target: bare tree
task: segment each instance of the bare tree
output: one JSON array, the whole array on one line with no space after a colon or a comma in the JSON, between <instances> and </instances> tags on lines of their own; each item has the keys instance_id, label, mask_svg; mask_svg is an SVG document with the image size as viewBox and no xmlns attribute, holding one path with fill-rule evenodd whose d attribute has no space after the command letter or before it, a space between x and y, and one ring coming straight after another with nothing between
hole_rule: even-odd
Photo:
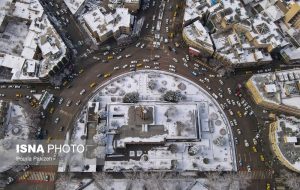
<instances>
[{"instance_id":1,"label":"bare tree","mask_svg":"<svg viewBox=\"0 0 300 190\"><path fill-rule=\"evenodd\" d=\"M106 187L108 187L112 185L113 181L113 180L112 176L108 174L105 172L96 172L98 173L93 173L93 177L98 188L101 189L107 189ZM101 185L105 185L105 187L104 187Z\"/></svg>"},{"instance_id":2,"label":"bare tree","mask_svg":"<svg viewBox=\"0 0 300 190\"><path fill-rule=\"evenodd\" d=\"M283 182L284 184L292 190L299 190L300 188L300 177L299 175L295 173L284 169L284 170L281 171L280 176L284 179Z\"/></svg>"}]
</instances>

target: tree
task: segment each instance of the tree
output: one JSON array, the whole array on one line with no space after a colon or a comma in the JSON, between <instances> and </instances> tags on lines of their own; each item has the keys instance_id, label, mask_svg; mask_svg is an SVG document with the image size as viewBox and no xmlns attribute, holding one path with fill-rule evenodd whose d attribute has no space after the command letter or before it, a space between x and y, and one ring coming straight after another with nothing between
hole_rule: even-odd
<instances>
[{"instance_id":1,"label":"tree","mask_svg":"<svg viewBox=\"0 0 300 190\"><path fill-rule=\"evenodd\" d=\"M126 103L137 103L139 99L139 93L137 92L133 92L125 94L125 96L123 98L123 102Z\"/></svg>"},{"instance_id":2,"label":"tree","mask_svg":"<svg viewBox=\"0 0 300 190\"><path fill-rule=\"evenodd\" d=\"M283 179L283 183L292 190L296 190L300 189L300 177L299 175L295 173L284 169L284 170L281 171L280 175Z\"/></svg>"},{"instance_id":3,"label":"tree","mask_svg":"<svg viewBox=\"0 0 300 190\"><path fill-rule=\"evenodd\" d=\"M155 81L154 80L150 80L148 83L148 87L150 90L154 90L155 89L157 85Z\"/></svg>"},{"instance_id":4,"label":"tree","mask_svg":"<svg viewBox=\"0 0 300 190\"><path fill-rule=\"evenodd\" d=\"M166 92L163 96L163 100L170 102L172 102L176 103L180 101L181 99L182 101L182 96L180 92L181 91L174 91L170 90Z\"/></svg>"}]
</instances>

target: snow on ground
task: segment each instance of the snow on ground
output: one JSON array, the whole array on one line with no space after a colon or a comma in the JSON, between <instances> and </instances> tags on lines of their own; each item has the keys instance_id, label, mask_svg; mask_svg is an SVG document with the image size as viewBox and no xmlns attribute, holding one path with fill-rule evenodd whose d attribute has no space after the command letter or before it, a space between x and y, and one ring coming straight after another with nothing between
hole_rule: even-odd
<instances>
[{"instance_id":1,"label":"snow on ground","mask_svg":"<svg viewBox=\"0 0 300 190\"><path fill-rule=\"evenodd\" d=\"M4 124L5 128L5 134L4 138L0 140L0 145L1 161L0 171L4 171L8 169L16 164L16 151L14 146L13 145L14 142L18 142L15 140L27 140L30 130L31 121L29 117L21 106L10 103L9 108L7 112L7 122ZM9 142L10 146L6 148L6 146Z\"/></svg>"},{"instance_id":2,"label":"snow on ground","mask_svg":"<svg viewBox=\"0 0 300 190\"><path fill-rule=\"evenodd\" d=\"M134 180L122 179L109 179L109 182L99 181L93 181L91 184L84 188L84 190L97 190L101 189L110 190L126 190L128 184L131 184L131 190L139 190L143 189L144 185L147 183L151 183L151 179L147 181L138 179ZM187 190L191 188L193 190L207 190L206 186L204 185L206 181L205 179L199 179L195 180L187 179L164 179L166 180L161 180L162 182L163 189L168 190L173 190L180 186L182 190ZM81 182L82 182L83 185L91 181L91 179L72 179L68 181L64 181L57 179L60 184L56 186L56 190L74 189L78 188ZM153 187L157 184L152 183L152 187ZM157 181L154 181L154 183L157 183Z\"/></svg>"},{"instance_id":3,"label":"snow on ground","mask_svg":"<svg viewBox=\"0 0 300 190\"><path fill-rule=\"evenodd\" d=\"M87 107L91 107L92 102L100 102L100 106L94 110L96 114L104 113L104 118L109 118L110 112L108 105L122 105L122 99L125 93L134 92L139 92L139 102L156 106L169 103L161 101L162 92L169 90L180 91L186 98L175 105L183 105L179 112L184 112L186 106L193 105L198 113L203 111L201 106L205 106L206 113L197 115L197 119L199 123L195 129L200 132L196 137L194 133L191 136L195 142L173 142L178 148L177 153L172 153L168 148L171 143L166 143L160 146L155 146L146 153L138 150L138 144L136 151L130 149L130 155L139 155L133 157L127 161L105 161L104 166L104 170L110 170L117 171L121 169L131 169L135 167L141 167L145 169L152 169L156 170L165 169L170 170L174 165L174 160L176 160L176 166L178 170L199 171L207 171L224 170L229 171L236 170L234 144L232 138L232 133L227 120L226 116L216 101L203 89L191 81L176 75L161 71L154 71L149 70L145 71L140 71L132 73L127 73L111 79L103 85L94 91L94 95L90 100ZM115 133L113 128L107 128L109 134L104 130L102 134L107 136L110 141L106 141L107 149L113 158L114 154L114 147L117 145L112 137ZM166 125L165 131L170 130L169 134L174 134L177 132L169 128L164 117L163 111L155 114L155 122ZM150 138L141 140L136 137L126 137L124 141L150 142L163 140L162 135L157 135ZM74 141L77 141L83 133L85 123L77 122L74 135ZM148 86L149 81L155 82L155 88L151 90ZM176 119L183 122L187 118L183 115L179 115ZM121 126L126 124L126 118L119 121ZM193 155L188 152L191 148L195 150ZM113 111L123 111L127 109L113 109ZM81 118L86 123L86 117L81 116ZM101 122L101 126L104 123L111 125L106 122ZM82 112L86 114L87 109ZM199 135L201 139L197 139Z\"/></svg>"}]
</instances>

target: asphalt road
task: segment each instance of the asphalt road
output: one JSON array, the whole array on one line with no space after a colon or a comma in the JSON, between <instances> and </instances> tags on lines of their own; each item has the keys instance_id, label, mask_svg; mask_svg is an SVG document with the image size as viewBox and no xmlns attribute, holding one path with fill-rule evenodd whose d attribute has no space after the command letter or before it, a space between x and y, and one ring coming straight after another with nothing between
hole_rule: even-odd
<instances>
[{"instance_id":1,"label":"asphalt road","mask_svg":"<svg viewBox=\"0 0 300 190\"><path fill-rule=\"evenodd\" d=\"M244 70L235 76L227 78L223 78L216 77L216 73L207 68L207 71L203 71L203 74L196 77L191 74L194 70L194 64L199 62L192 58L188 63L188 67L184 66L182 58L188 53L186 47L178 47L176 54L168 49L168 45L174 47L174 42L183 42L179 34L167 44L162 43L159 49L153 48L154 35L151 32L152 25L156 24L152 19L153 11L157 15L160 3L156 2L156 9L145 11L141 14L145 14L146 20L142 32L142 36L139 41L141 44L145 44L145 48L135 47L136 43L127 47L121 52L114 56L114 58L106 63L101 62L108 57L104 56L102 52L94 52L83 58L79 58L76 67L77 72L82 69L85 70L66 85L72 85L72 88L64 88L60 90L55 90L46 84L39 84L35 87L40 93L44 88L55 94L56 100L49 108L53 107L55 111L51 114L47 112L47 118L42 121L42 128L48 130L48 137L55 139L63 139L67 130L71 128L74 117L80 111L82 107L87 101L96 87L90 89L89 85L94 82L99 85L110 79L101 77L97 79L98 74L112 73L112 78L124 72L129 72L130 61L134 60L144 65L136 70L145 69L144 66L147 65L153 68L153 61L144 64L143 59L149 59L155 55L160 55L159 64L160 70L169 71L169 65L174 65L176 68L176 73L189 79L196 83L205 89L210 93L222 93L223 98L218 97L217 101L222 104L227 103L226 99L241 101L233 94L238 84L243 84L252 74L244 74ZM263 141L256 145L257 152L253 152L253 139L257 133L253 130L257 129L258 123L263 127L263 120L261 117L267 114L262 112L262 109L256 106L250 98L247 91L243 87L242 92L243 96L255 113L253 116L246 116L238 117L237 111L245 112L243 107L239 108L238 106L229 105L224 111L230 121L236 118L238 126L232 127L233 135L238 138L238 143L236 146L237 161L242 160L242 165L238 168L240 172L247 172L246 166L250 165L254 176L258 178L253 184L250 189L259 189L272 181L272 176L265 164L265 162L273 160L267 140L266 135L267 130L262 128ZM166 24L165 18L170 18L171 22L177 22L182 15L179 14L178 18L174 19L172 17L173 12L166 8L165 15L161 22L163 22L160 33L161 36L167 36L166 26L169 26L169 30L173 30L171 27L177 25L172 23ZM21 93L24 95L31 95L30 90L24 86L20 89L1 89L1 93L6 95L4 99L16 100L15 93ZM68 108L66 105L67 100L72 100L73 103ZM245 148L244 142L245 138L249 142L250 146ZM59 105L58 101L60 97L64 98L63 104ZM75 35L70 37L75 42L79 35ZM54 121L58 116L60 119L59 123L55 125ZM82 89L87 90L83 96L79 94ZM64 132L58 132L61 126L65 127ZM259 155L263 155L266 161L262 162ZM74 104L80 99L82 103L78 106ZM232 117L229 113L228 109L232 110L234 114ZM233 93L229 95L227 88L231 89ZM241 130L241 134L237 135L237 128ZM223 86L219 83L220 78L224 82ZM123 55L121 59L116 59L118 55ZM113 68L117 66L121 67L117 71ZM131 54L131 57L125 58L126 54ZM129 66L125 69L121 68L127 64ZM177 59L178 63L173 62L173 58ZM81 33L80 30L71 33ZM75 30L76 26L73 27L69 30ZM149 28L144 27L149 23ZM200 65L200 70L205 67ZM203 84L199 79L205 81ZM175 0L172 5L175 7ZM215 75L215 77L210 77L210 75ZM204 79L209 79L209 83Z\"/></svg>"}]
</instances>

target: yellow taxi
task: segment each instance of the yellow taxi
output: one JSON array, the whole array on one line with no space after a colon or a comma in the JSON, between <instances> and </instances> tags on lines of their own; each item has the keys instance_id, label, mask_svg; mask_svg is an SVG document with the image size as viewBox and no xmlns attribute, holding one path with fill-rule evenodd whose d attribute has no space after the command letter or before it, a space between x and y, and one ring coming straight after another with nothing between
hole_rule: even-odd
<instances>
[{"instance_id":1,"label":"yellow taxi","mask_svg":"<svg viewBox=\"0 0 300 190\"><path fill-rule=\"evenodd\" d=\"M141 64L138 64L135 66L140 67L144 64L139 63Z\"/></svg>"},{"instance_id":2,"label":"yellow taxi","mask_svg":"<svg viewBox=\"0 0 300 190\"><path fill-rule=\"evenodd\" d=\"M111 55L106 58L109 60L113 59L113 55L112 57Z\"/></svg>"},{"instance_id":3,"label":"yellow taxi","mask_svg":"<svg viewBox=\"0 0 300 190\"><path fill-rule=\"evenodd\" d=\"M30 173L25 173L25 176L24 174L23 179L26 179L30 177Z\"/></svg>"},{"instance_id":4,"label":"yellow taxi","mask_svg":"<svg viewBox=\"0 0 300 190\"><path fill-rule=\"evenodd\" d=\"M49 111L49 112L51 115L54 111L54 107L51 107Z\"/></svg>"},{"instance_id":5,"label":"yellow taxi","mask_svg":"<svg viewBox=\"0 0 300 190\"><path fill-rule=\"evenodd\" d=\"M252 147L253 152L257 152L257 150L255 146Z\"/></svg>"},{"instance_id":6,"label":"yellow taxi","mask_svg":"<svg viewBox=\"0 0 300 190\"><path fill-rule=\"evenodd\" d=\"M52 137L48 137L47 142L47 143L51 143L50 142L52 139Z\"/></svg>"},{"instance_id":7,"label":"yellow taxi","mask_svg":"<svg viewBox=\"0 0 300 190\"><path fill-rule=\"evenodd\" d=\"M66 86L68 83L68 81L65 81L63 84L63 86Z\"/></svg>"},{"instance_id":8,"label":"yellow taxi","mask_svg":"<svg viewBox=\"0 0 300 190\"><path fill-rule=\"evenodd\" d=\"M267 183L266 186L266 190L270 190L271 188L271 187L270 183Z\"/></svg>"},{"instance_id":9,"label":"yellow taxi","mask_svg":"<svg viewBox=\"0 0 300 190\"><path fill-rule=\"evenodd\" d=\"M79 72L79 74L83 73L84 71L82 68Z\"/></svg>"},{"instance_id":10,"label":"yellow taxi","mask_svg":"<svg viewBox=\"0 0 300 190\"><path fill-rule=\"evenodd\" d=\"M260 155L260 159L263 163L265 160L265 159L263 155Z\"/></svg>"},{"instance_id":11,"label":"yellow taxi","mask_svg":"<svg viewBox=\"0 0 300 190\"><path fill-rule=\"evenodd\" d=\"M90 88L92 88L97 84L94 82L90 84Z\"/></svg>"},{"instance_id":12,"label":"yellow taxi","mask_svg":"<svg viewBox=\"0 0 300 190\"><path fill-rule=\"evenodd\" d=\"M104 78L107 78L111 76L111 75L112 74L108 73L104 75Z\"/></svg>"},{"instance_id":13,"label":"yellow taxi","mask_svg":"<svg viewBox=\"0 0 300 190\"><path fill-rule=\"evenodd\" d=\"M18 93L16 93L16 97L17 97L21 98L22 96L22 94Z\"/></svg>"},{"instance_id":14,"label":"yellow taxi","mask_svg":"<svg viewBox=\"0 0 300 190\"><path fill-rule=\"evenodd\" d=\"M240 117L242 117L242 115L240 111L237 111L237 115Z\"/></svg>"}]
</instances>

